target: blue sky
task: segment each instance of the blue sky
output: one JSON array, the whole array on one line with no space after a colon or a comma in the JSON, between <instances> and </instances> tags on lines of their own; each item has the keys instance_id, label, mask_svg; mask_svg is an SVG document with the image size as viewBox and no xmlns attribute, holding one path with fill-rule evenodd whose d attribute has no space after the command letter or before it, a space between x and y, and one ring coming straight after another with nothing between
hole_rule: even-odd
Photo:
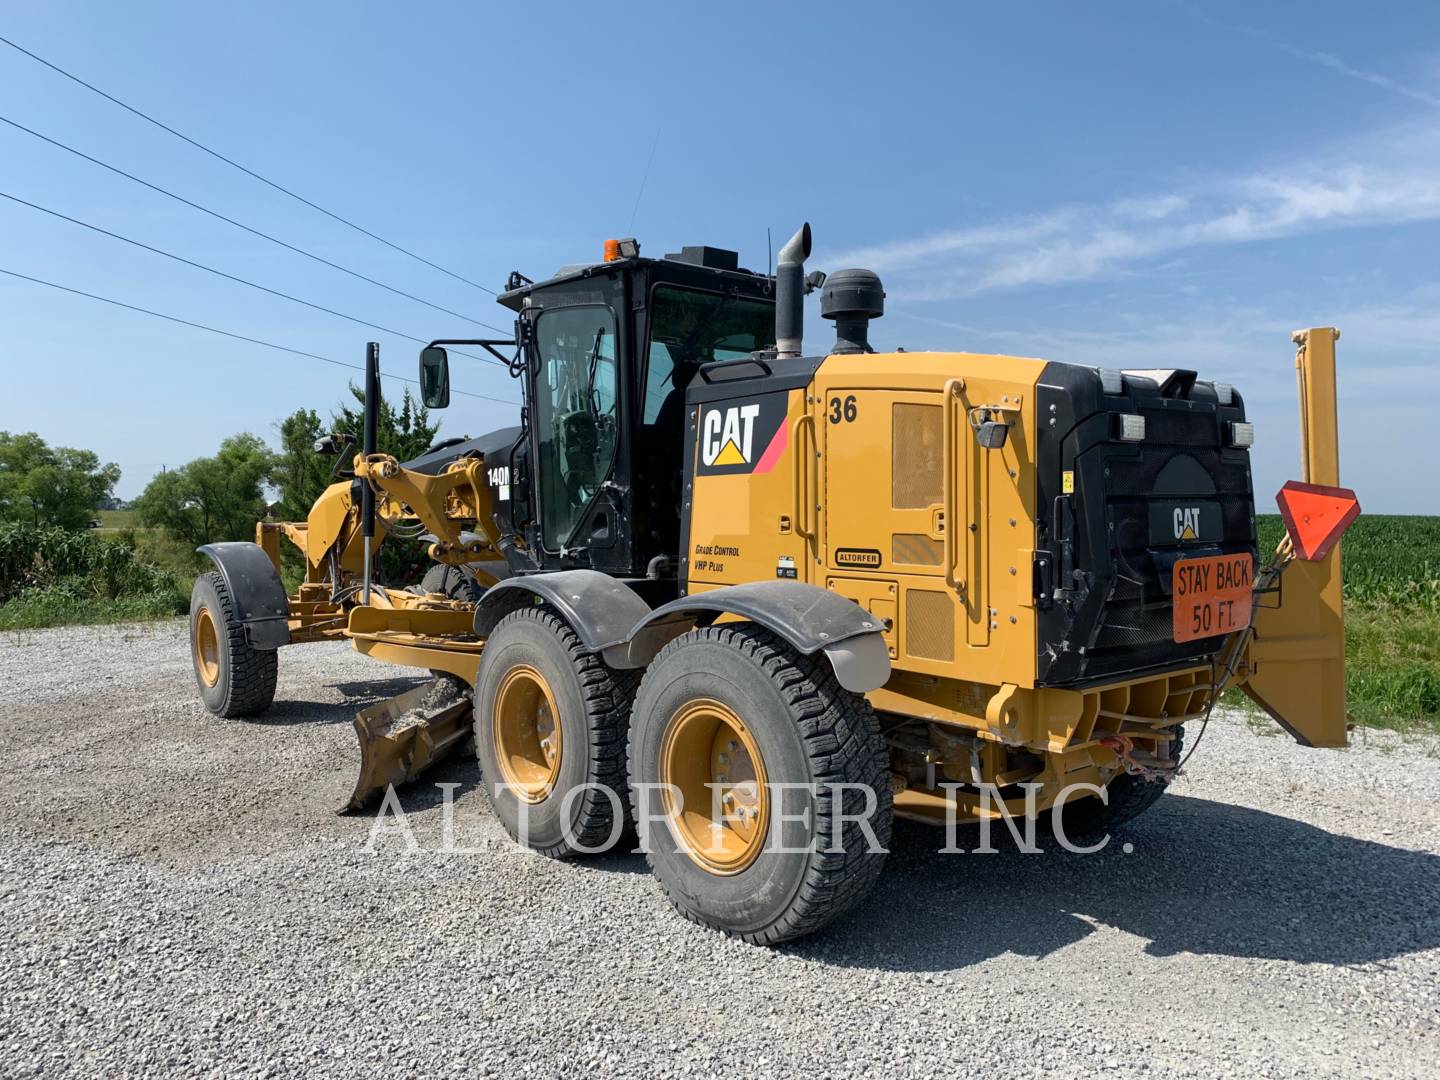
<instances>
[{"instance_id":1,"label":"blue sky","mask_svg":"<svg viewBox=\"0 0 1440 1080\"><path fill-rule=\"evenodd\" d=\"M511 268L536 276L598 254L603 238L634 232L652 255L692 242L740 249L745 264L763 268L767 225L779 244L802 219L814 224L817 266L870 265L886 279L890 310L874 329L877 346L1000 352L1108 366L1184 366L1237 384L1257 420L1256 475L1260 503L1299 469L1290 330L1311 324L1341 326L1342 474L1372 512L1440 513L1440 490L1427 476L1440 448L1440 6L1429 4L859 4L573 4L528 5L335 3L220 5L138 2L8 5L1 34L280 183L472 280L497 289ZM54 443L92 447L125 470L119 493L132 497L162 464L179 465L242 429L273 439L276 420L301 405L325 409L342 398L347 372L0 276L0 429L36 430ZM0 115L324 257L483 322L508 323L491 297L349 230L165 134L7 47L0 45ZM278 249L0 123L0 191L419 338L486 331ZM378 337L387 371L412 374L415 345L237 285L0 199L0 267L347 362L361 363L366 339ZM513 406L462 398L443 418L447 434L473 434L510 421ZM518 387L499 369L458 364L458 387L515 400ZM810 347L822 348L829 328L810 311Z\"/></svg>"}]
</instances>

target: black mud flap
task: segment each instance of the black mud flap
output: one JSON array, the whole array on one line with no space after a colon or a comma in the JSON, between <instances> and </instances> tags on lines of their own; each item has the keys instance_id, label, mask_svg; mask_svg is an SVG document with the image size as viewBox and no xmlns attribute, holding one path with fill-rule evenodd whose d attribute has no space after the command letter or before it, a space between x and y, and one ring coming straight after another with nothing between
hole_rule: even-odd
<instances>
[{"instance_id":1,"label":"black mud flap","mask_svg":"<svg viewBox=\"0 0 1440 1080\"><path fill-rule=\"evenodd\" d=\"M224 581L234 607L234 615L244 626L249 644L255 649L276 649L290 642L288 599L279 575L269 557L259 545L247 542L224 542L201 546L196 550L212 560Z\"/></svg>"},{"instance_id":2,"label":"black mud flap","mask_svg":"<svg viewBox=\"0 0 1440 1080\"><path fill-rule=\"evenodd\" d=\"M539 603L549 604L569 624L588 651L597 652L625 639L627 632L649 613L650 608L640 596L620 580L595 570L580 569L510 577L498 582L486 591L476 611L474 629L477 636L487 637L501 618L517 608Z\"/></svg>"},{"instance_id":3,"label":"black mud flap","mask_svg":"<svg viewBox=\"0 0 1440 1080\"><path fill-rule=\"evenodd\" d=\"M854 692L866 692L883 686L890 676L890 661L879 621L852 600L811 584L787 581L765 581L711 590L676 599L648 613L616 644L605 649L605 660L616 668L646 667L666 642L695 625L707 625L723 614L734 615L772 630L806 656L824 650L842 686Z\"/></svg>"}]
</instances>

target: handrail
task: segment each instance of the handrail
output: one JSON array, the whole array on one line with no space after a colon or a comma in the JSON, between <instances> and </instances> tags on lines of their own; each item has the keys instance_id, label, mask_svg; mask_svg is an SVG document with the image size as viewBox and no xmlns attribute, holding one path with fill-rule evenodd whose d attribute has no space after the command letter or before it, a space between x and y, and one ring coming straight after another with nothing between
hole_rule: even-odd
<instances>
[{"instance_id":1,"label":"handrail","mask_svg":"<svg viewBox=\"0 0 1440 1080\"><path fill-rule=\"evenodd\" d=\"M719 361L712 361L701 365L697 372L705 383L710 384L714 381L711 377L716 371L726 371L744 366L748 364L759 368L767 377L773 374L772 368L763 358L751 356Z\"/></svg>"},{"instance_id":2,"label":"handrail","mask_svg":"<svg viewBox=\"0 0 1440 1080\"><path fill-rule=\"evenodd\" d=\"M955 404L963 395L965 384L962 378L952 378L945 383L942 397L943 419L942 510L944 517L943 546L944 579L947 587L964 594L967 582L956 577L956 553L958 545L957 536L961 528L958 510L958 465L960 442L957 436L959 431Z\"/></svg>"},{"instance_id":3,"label":"handrail","mask_svg":"<svg viewBox=\"0 0 1440 1080\"><path fill-rule=\"evenodd\" d=\"M814 457L806 454L801 432L802 427L809 426L814 438L814 416L809 413L805 413L792 420L790 432L790 442L794 452L793 472L795 493L795 530L796 534L813 542L817 540L818 527L812 532L808 527L810 508L814 500L809 497L810 466Z\"/></svg>"}]
</instances>

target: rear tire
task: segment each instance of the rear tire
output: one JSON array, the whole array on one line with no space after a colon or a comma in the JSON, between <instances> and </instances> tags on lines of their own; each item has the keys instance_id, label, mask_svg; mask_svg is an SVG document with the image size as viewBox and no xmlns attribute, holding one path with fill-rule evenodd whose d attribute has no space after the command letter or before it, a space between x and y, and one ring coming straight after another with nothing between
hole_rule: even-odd
<instances>
[{"instance_id":1,"label":"rear tire","mask_svg":"<svg viewBox=\"0 0 1440 1080\"><path fill-rule=\"evenodd\" d=\"M475 740L483 778L500 822L516 841L555 859L607 851L620 841L628 825L626 750L630 710L638 680L635 673L608 668L597 655L584 651L577 636L563 620L545 609L532 607L516 610L500 621L487 639L474 687Z\"/></svg>"},{"instance_id":2,"label":"rear tire","mask_svg":"<svg viewBox=\"0 0 1440 1080\"><path fill-rule=\"evenodd\" d=\"M1148 779L1139 775L1120 773L1107 786L1107 801L1102 803L1099 797L1086 797L1066 802L1059 814L1067 838L1088 845L1113 829L1132 821L1156 803L1169 787L1168 781ZM1178 763L1183 757L1184 725L1175 727L1169 750L1171 762ZM1049 821L1051 815L1042 815L1042 820Z\"/></svg>"},{"instance_id":3,"label":"rear tire","mask_svg":"<svg viewBox=\"0 0 1440 1080\"><path fill-rule=\"evenodd\" d=\"M630 745L632 803L637 821L652 823L646 858L671 903L684 917L756 944L773 944L816 932L857 903L878 879L890 839L893 815L888 756L873 709L862 695L843 690L824 656L803 656L772 632L751 624L730 624L695 630L668 643L646 671L632 714ZM691 813L697 801L665 794L665 784L698 792L699 814ZM717 784L723 806L706 797L707 784ZM880 850L872 851L863 825L869 825ZM756 806L750 791L769 791ZM842 815L837 815L834 794L839 790ZM756 778L756 787L744 790L748 778ZM709 845L691 842L708 834Z\"/></svg>"},{"instance_id":4,"label":"rear tire","mask_svg":"<svg viewBox=\"0 0 1440 1080\"><path fill-rule=\"evenodd\" d=\"M216 571L198 577L192 592L189 624L193 668L202 699L210 713L227 718L257 715L269 707L274 698L278 671L277 650L254 649L249 643L244 627L235 616L233 602L222 575Z\"/></svg>"}]
</instances>

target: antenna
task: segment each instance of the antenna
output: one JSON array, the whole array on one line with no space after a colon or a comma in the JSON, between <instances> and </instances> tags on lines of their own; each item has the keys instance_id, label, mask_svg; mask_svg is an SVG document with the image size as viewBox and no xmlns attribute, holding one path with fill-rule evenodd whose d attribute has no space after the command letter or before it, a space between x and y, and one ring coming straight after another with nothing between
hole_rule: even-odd
<instances>
[{"instance_id":1,"label":"antenna","mask_svg":"<svg viewBox=\"0 0 1440 1080\"><path fill-rule=\"evenodd\" d=\"M771 236L771 230L767 225L767 276L773 276L773 256Z\"/></svg>"},{"instance_id":2,"label":"antenna","mask_svg":"<svg viewBox=\"0 0 1440 1080\"><path fill-rule=\"evenodd\" d=\"M650 152L640 183L627 232L633 234L635 222L655 155L661 132L658 124Z\"/></svg>"}]
</instances>

